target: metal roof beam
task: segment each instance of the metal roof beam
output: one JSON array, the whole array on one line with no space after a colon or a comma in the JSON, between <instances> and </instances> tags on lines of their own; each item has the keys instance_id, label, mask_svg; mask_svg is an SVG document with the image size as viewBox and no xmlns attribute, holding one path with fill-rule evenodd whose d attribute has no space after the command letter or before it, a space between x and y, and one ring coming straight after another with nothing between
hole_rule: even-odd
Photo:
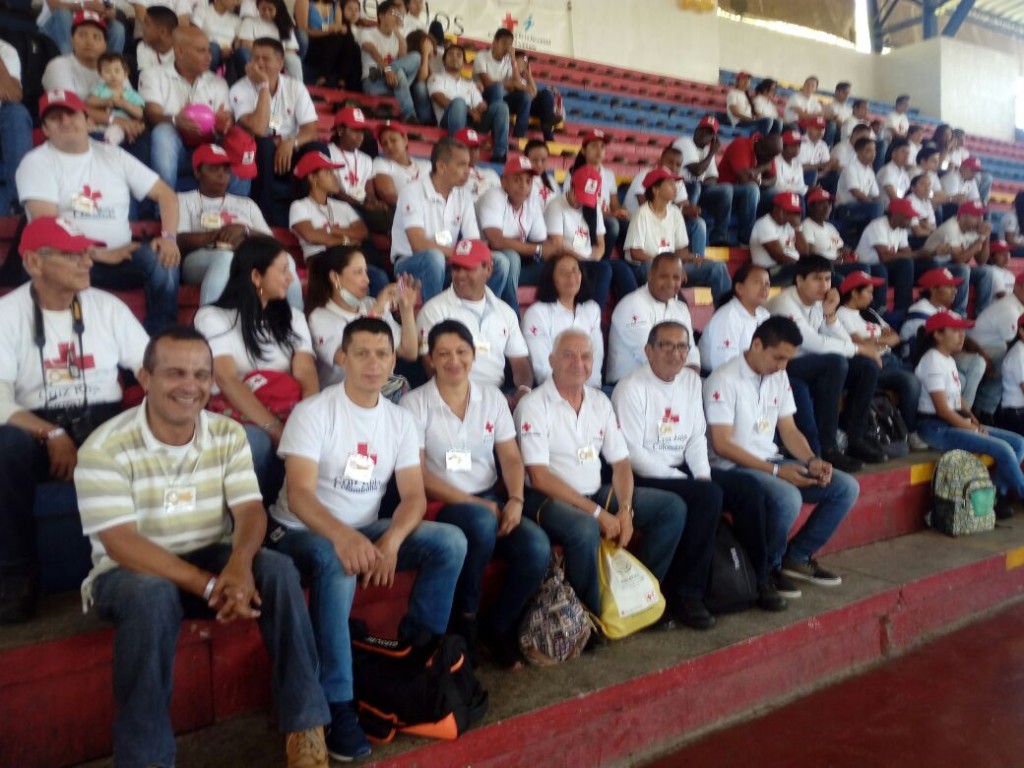
<instances>
[{"instance_id":1,"label":"metal roof beam","mask_svg":"<svg viewBox=\"0 0 1024 768\"><path fill-rule=\"evenodd\" d=\"M951 15L942 32L942 36L951 37L955 37L962 25L975 6L975 0L961 0Z\"/></svg>"}]
</instances>

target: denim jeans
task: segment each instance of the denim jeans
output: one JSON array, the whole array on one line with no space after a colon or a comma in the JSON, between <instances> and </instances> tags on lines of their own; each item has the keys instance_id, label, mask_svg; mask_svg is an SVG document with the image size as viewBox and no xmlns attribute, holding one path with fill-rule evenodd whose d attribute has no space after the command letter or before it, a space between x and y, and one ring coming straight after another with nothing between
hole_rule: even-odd
<instances>
[{"instance_id":1,"label":"denim jeans","mask_svg":"<svg viewBox=\"0 0 1024 768\"><path fill-rule=\"evenodd\" d=\"M766 496L763 490L758 484L745 482L745 478L734 469L727 470L711 468L711 480L723 490L723 510L731 515L733 532L750 559L759 587L766 582L769 574L768 553L768 530Z\"/></svg>"},{"instance_id":2,"label":"denim jeans","mask_svg":"<svg viewBox=\"0 0 1024 768\"><path fill-rule=\"evenodd\" d=\"M24 105L17 102L2 102L0 106L0 216L10 215L12 207L18 200L15 175L18 166L25 155L32 147L32 118Z\"/></svg>"},{"instance_id":3,"label":"denim jeans","mask_svg":"<svg viewBox=\"0 0 1024 768\"><path fill-rule=\"evenodd\" d=\"M506 277L503 290L495 294L508 304L515 311L517 316L521 315L517 292L522 271L522 261L524 257L510 249L492 251L496 272L500 261L504 263L506 271Z\"/></svg>"},{"instance_id":4,"label":"denim jeans","mask_svg":"<svg viewBox=\"0 0 1024 768\"><path fill-rule=\"evenodd\" d=\"M707 225L705 221L701 216L684 219L688 238L690 242L689 249L695 256L702 257L705 255L708 242Z\"/></svg>"},{"instance_id":5,"label":"denim jeans","mask_svg":"<svg viewBox=\"0 0 1024 768\"><path fill-rule=\"evenodd\" d=\"M141 244L133 253L130 262L114 265L94 263L91 272L91 282L94 287L112 290L122 290L136 288L141 278L146 300L146 315L142 325L151 336L165 327L177 322L178 306L179 267L168 268L163 266L149 243Z\"/></svg>"},{"instance_id":6,"label":"denim jeans","mask_svg":"<svg viewBox=\"0 0 1024 768\"><path fill-rule=\"evenodd\" d=\"M961 379L961 399L965 408L974 409L975 401L987 367L986 361L977 353L959 352L954 357L957 369Z\"/></svg>"},{"instance_id":7,"label":"denim jeans","mask_svg":"<svg viewBox=\"0 0 1024 768\"><path fill-rule=\"evenodd\" d=\"M943 420L922 415L918 428L919 436L933 448L942 451L959 449L991 456L995 463L995 484L1000 495L1005 496L1010 493L1016 494L1018 499L1024 499L1024 474L1021 470L1021 463L1024 459L1024 437L1016 433L992 427L987 428L987 435L953 427Z\"/></svg>"},{"instance_id":8,"label":"denim jeans","mask_svg":"<svg viewBox=\"0 0 1024 768\"><path fill-rule=\"evenodd\" d=\"M589 514L562 502L549 499L531 488L527 493L524 515L542 527L554 543L560 544L564 549L566 578L586 607L599 616L601 605L598 574L598 554L601 535L597 520ZM634 529L642 534L637 556L659 581L664 579L670 567L685 524L686 514L683 502L678 495L657 489L637 487L634 492ZM612 490L610 485L604 485L591 497L596 503L605 504ZM618 509L618 499L612 498L607 509L614 515Z\"/></svg>"},{"instance_id":9,"label":"denim jeans","mask_svg":"<svg viewBox=\"0 0 1024 768\"><path fill-rule=\"evenodd\" d=\"M50 16L40 29L45 34L55 42L63 55L72 53L71 37L72 31L72 12L64 9L59 9L51 12ZM117 53L123 53L125 42L125 27L119 20L107 20L106 52Z\"/></svg>"},{"instance_id":10,"label":"denim jeans","mask_svg":"<svg viewBox=\"0 0 1024 768\"><path fill-rule=\"evenodd\" d=\"M580 261L579 265L582 271L586 276L593 290L593 299L603 311L607 306L611 288L613 269L611 264L607 259L598 261Z\"/></svg>"},{"instance_id":11,"label":"denim jeans","mask_svg":"<svg viewBox=\"0 0 1024 768\"><path fill-rule=\"evenodd\" d=\"M516 627L527 604L542 583L551 555L551 544L545 532L529 519L523 519L515 529L506 536L498 537L498 520L489 508L476 504L447 504L437 515L437 522L449 524L462 531L467 541L466 556L456 590L452 613L472 617L478 613L484 572L492 557L496 555L509 564L501 591L493 608L491 622L498 634L505 634ZM488 499L502 503L494 494L483 494Z\"/></svg>"},{"instance_id":12,"label":"denim jeans","mask_svg":"<svg viewBox=\"0 0 1024 768\"><path fill-rule=\"evenodd\" d=\"M822 451L821 442L815 417L814 402L810 387L804 380L794 377L790 377L790 383L796 409L794 416L794 422L807 441L811 449L816 455L820 455Z\"/></svg>"},{"instance_id":13,"label":"denim jeans","mask_svg":"<svg viewBox=\"0 0 1024 768\"><path fill-rule=\"evenodd\" d=\"M44 445L23 429L5 424L0 426L0 488L4 489L0 496L0 577L6 572L24 574L35 570L37 564L36 527L33 511L36 499L37 487L49 479L50 471L48 453Z\"/></svg>"},{"instance_id":14,"label":"denim jeans","mask_svg":"<svg viewBox=\"0 0 1024 768\"><path fill-rule=\"evenodd\" d=\"M686 285L690 287L699 286L709 286L716 306L720 298L731 290L732 286L727 264L723 262L705 259L702 263L688 262L684 264L684 271L687 277Z\"/></svg>"},{"instance_id":15,"label":"denim jeans","mask_svg":"<svg viewBox=\"0 0 1024 768\"><path fill-rule=\"evenodd\" d=\"M228 282L231 263L234 251L214 248L200 248L183 257L181 271L181 282L187 285L201 284L200 293L200 305L205 306L211 304L219 299ZM302 286L297 274L294 259L289 255L289 265L293 279L287 291L287 299L289 304L299 311L303 310Z\"/></svg>"},{"instance_id":16,"label":"denim jeans","mask_svg":"<svg viewBox=\"0 0 1024 768\"><path fill-rule=\"evenodd\" d=\"M987 354L992 363L995 375L992 379L985 379L983 374L976 391L975 397L971 407L976 413L994 415L998 409L1002 396L1002 364L1008 350L1006 345L982 347L983 351Z\"/></svg>"},{"instance_id":17,"label":"denim jeans","mask_svg":"<svg viewBox=\"0 0 1024 768\"><path fill-rule=\"evenodd\" d=\"M687 183L690 202L701 207L701 215L710 229L709 238L710 243L715 246L730 244L729 233L729 222L733 203L734 189L732 185L724 184L703 185L699 182Z\"/></svg>"},{"instance_id":18,"label":"denim jeans","mask_svg":"<svg viewBox=\"0 0 1024 768\"><path fill-rule=\"evenodd\" d=\"M951 309L962 316L967 317L968 292L973 272L972 267L951 260L941 261L934 259L918 259L914 261L915 269L915 280L920 278L924 273L936 268L946 268L957 278L961 278L963 282L956 287L956 294ZM991 301L991 290L989 290L989 301ZM991 289L991 277L988 284Z\"/></svg>"},{"instance_id":19,"label":"denim jeans","mask_svg":"<svg viewBox=\"0 0 1024 768\"><path fill-rule=\"evenodd\" d=\"M393 95L397 100L402 121L414 118L425 124L430 124L434 120L426 83L416 80L421 62L420 53L415 51L391 62L391 67L397 81L393 89L382 76L375 80L368 78L362 80L363 92L368 95L379 96Z\"/></svg>"},{"instance_id":20,"label":"denim jeans","mask_svg":"<svg viewBox=\"0 0 1024 768\"><path fill-rule=\"evenodd\" d=\"M809 390L813 407L813 418L819 438L822 451L827 452L836 448L839 419L839 406L849 371L849 360L843 356L838 354L805 354L791 360L786 369L791 380L795 379L804 383ZM796 417L797 425L801 427L802 421L807 418L807 414L802 414L798 406ZM867 399L874 391L873 385Z\"/></svg>"},{"instance_id":21,"label":"denim jeans","mask_svg":"<svg viewBox=\"0 0 1024 768\"><path fill-rule=\"evenodd\" d=\"M828 541L857 500L860 487L854 477L834 469L829 486L800 488L763 471L736 467L731 471L758 486L764 491L767 517L767 545L769 570L780 568L783 557L800 562L806 561ZM790 531L798 517L802 503L814 504L815 508L806 522L787 544Z\"/></svg>"},{"instance_id":22,"label":"denim jeans","mask_svg":"<svg viewBox=\"0 0 1024 768\"><path fill-rule=\"evenodd\" d=\"M906 310L914 301L913 291L915 280L915 265L913 260L909 258L898 258L893 260L872 265L860 265L862 269L867 266L870 275L886 280L886 284L875 289L872 307L884 313L887 302L887 290L890 285L894 288L894 308Z\"/></svg>"},{"instance_id":23,"label":"denim jeans","mask_svg":"<svg viewBox=\"0 0 1024 768\"><path fill-rule=\"evenodd\" d=\"M201 599L183 591L167 579L117 568L98 576L92 588L98 617L115 625L113 684L118 711L114 724L114 753L117 766L174 766L175 740L170 715L175 649L182 620L186 617L214 617ZM290 733L330 723L330 714L317 680L319 666L314 638L295 566L285 556L262 549L253 560L253 575L262 603L258 625L272 662L272 687L281 730ZM227 563L231 553L229 545L214 545L181 556L184 560L217 574Z\"/></svg>"},{"instance_id":24,"label":"denim jeans","mask_svg":"<svg viewBox=\"0 0 1024 768\"><path fill-rule=\"evenodd\" d=\"M356 577L345 574L331 540L305 529L291 529L270 546L291 557L302 574L309 582L309 610L321 662L320 681L328 703L349 702L353 697L352 657L348 621L358 581ZM399 548L397 570L418 570L416 581L409 599L409 607L400 627L402 637L414 637L423 631L439 636L446 631L457 581L465 558L467 545L465 535L453 526L424 521L420 523ZM383 535L391 523L391 519L379 519L358 530L374 542ZM271 531L276 526L271 519Z\"/></svg>"},{"instance_id":25,"label":"denim jeans","mask_svg":"<svg viewBox=\"0 0 1024 768\"><path fill-rule=\"evenodd\" d=\"M881 202L875 200L870 202L856 201L835 206L833 217L840 232L846 242L854 245L858 242L863 231L870 222L882 216L884 211Z\"/></svg>"},{"instance_id":26,"label":"denim jeans","mask_svg":"<svg viewBox=\"0 0 1024 768\"><path fill-rule=\"evenodd\" d=\"M891 391L895 393L897 398L897 407L910 433L916 431L918 419L917 408L920 395L921 383L915 374L894 353L887 353L883 358L883 366L878 375L877 386L879 391Z\"/></svg>"},{"instance_id":27,"label":"denim jeans","mask_svg":"<svg viewBox=\"0 0 1024 768\"><path fill-rule=\"evenodd\" d=\"M490 160L495 163L504 163L507 155L509 134L509 107L504 101L497 101L488 105L478 125L479 131L492 133L493 147ZM453 138L456 132L466 127L468 123L469 111L467 103L461 98L455 98L449 102L442 115L438 125L446 129Z\"/></svg>"},{"instance_id":28,"label":"denim jeans","mask_svg":"<svg viewBox=\"0 0 1024 768\"><path fill-rule=\"evenodd\" d=\"M265 507L268 508L276 501L283 484L285 474L283 460L279 457L268 433L258 426L247 423L244 427L252 456L254 471L256 475Z\"/></svg>"}]
</instances>

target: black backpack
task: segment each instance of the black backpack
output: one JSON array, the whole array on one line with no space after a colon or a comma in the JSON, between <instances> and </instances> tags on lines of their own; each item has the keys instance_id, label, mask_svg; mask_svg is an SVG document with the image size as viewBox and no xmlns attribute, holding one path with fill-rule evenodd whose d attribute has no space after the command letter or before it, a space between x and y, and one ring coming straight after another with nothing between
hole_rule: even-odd
<instances>
[{"instance_id":1,"label":"black backpack","mask_svg":"<svg viewBox=\"0 0 1024 768\"><path fill-rule=\"evenodd\" d=\"M448 635L437 644L413 645L403 641L369 636L356 623L352 635L354 689L360 723L369 737L382 742L390 741L398 731L431 738L455 739L486 714L489 696L473 673L462 636Z\"/></svg>"},{"instance_id":2,"label":"black backpack","mask_svg":"<svg viewBox=\"0 0 1024 768\"><path fill-rule=\"evenodd\" d=\"M722 614L743 611L752 607L758 599L757 580L753 566L747 554L735 535L730 524L724 518L720 523L717 530L710 577L704 599L705 606L712 614Z\"/></svg>"},{"instance_id":3,"label":"black backpack","mask_svg":"<svg viewBox=\"0 0 1024 768\"><path fill-rule=\"evenodd\" d=\"M905 456L909 453L908 429L901 415L887 395L876 395L872 400L869 406L866 432L866 436L875 440L890 458L897 458Z\"/></svg>"}]
</instances>

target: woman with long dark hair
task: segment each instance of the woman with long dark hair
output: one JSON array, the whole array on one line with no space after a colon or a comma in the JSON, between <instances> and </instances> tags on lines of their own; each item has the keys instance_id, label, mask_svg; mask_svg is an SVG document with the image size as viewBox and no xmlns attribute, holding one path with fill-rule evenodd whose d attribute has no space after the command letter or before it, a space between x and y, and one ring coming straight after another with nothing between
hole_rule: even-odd
<instances>
[{"instance_id":1,"label":"woman with long dark hair","mask_svg":"<svg viewBox=\"0 0 1024 768\"><path fill-rule=\"evenodd\" d=\"M315 69L317 85L356 91L361 90L361 65L359 45L354 36L354 27L358 25L360 10L359 0L295 0L295 20L297 29L305 33L310 40L305 62Z\"/></svg>"},{"instance_id":2,"label":"woman with long dark hair","mask_svg":"<svg viewBox=\"0 0 1024 768\"><path fill-rule=\"evenodd\" d=\"M783 125L779 115L777 106L774 100L776 94L777 80L766 78L759 82L755 88L752 102L754 110L755 118L761 121L763 125L767 126L766 134L781 133Z\"/></svg>"},{"instance_id":3,"label":"woman with long dark hair","mask_svg":"<svg viewBox=\"0 0 1024 768\"><path fill-rule=\"evenodd\" d=\"M251 236L242 242L235 251L227 284L220 298L211 305L199 308L193 324L209 341L214 359L215 395L209 407L239 420L245 427L264 499L273 502L283 479L283 466L274 453L286 419L295 403L319 392L313 348L306 321L301 312L287 304L286 295L293 276L289 268L288 254L275 239L265 236Z\"/></svg>"},{"instance_id":4,"label":"woman with long dark hair","mask_svg":"<svg viewBox=\"0 0 1024 768\"><path fill-rule=\"evenodd\" d=\"M295 32L295 24L283 0L257 0L258 18L248 17L242 19L237 34L239 45L235 53L237 71L241 73L245 71L245 67L251 59L251 52L254 41L260 38L267 37L278 40L285 49L285 67L287 74L300 82L303 81L302 63L298 53L299 47Z\"/></svg>"},{"instance_id":5,"label":"woman with long dark hair","mask_svg":"<svg viewBox=\"0 0 1024 768\"><path fill-rule=\"evenodd\" d=\"M525 146L524 154L530 161L535 173L533 180L535 190L545 205L553 198L561 194L552 174L547 167L547 163L550 153L546 142L535 139L530 139Z\"/></svg>"}]
</instances>

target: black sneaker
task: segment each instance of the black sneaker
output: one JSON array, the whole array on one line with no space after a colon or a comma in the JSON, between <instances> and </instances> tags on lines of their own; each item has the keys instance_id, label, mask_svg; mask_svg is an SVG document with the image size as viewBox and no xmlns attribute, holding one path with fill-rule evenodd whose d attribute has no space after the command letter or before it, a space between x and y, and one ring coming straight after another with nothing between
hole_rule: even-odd
<instances>
[{"instance_id":1,"label":"black sneaker","mask_svg":"<svg viewBox=\"0 0 1024 768\"><path fill-rule=\"evenodd\" d=\"M860 440L851 440L847 448L846 455L863 462L873 464L886 462L889 458L885 452L876 442L865 439Z\"/></svg>"},{"instance_id":2,"label":"black sneaker","mask_svg":"<svg viewBox=\"0 0 1024 768\"><path fill-rule=\"evenodd\" d=\"M332 718L330 727L325 739L328 753L330 757L341 762L349 762L369 756L372 750L371 745L359 723L357 714L352 701L329 704Z\"/></svg>"},{"instance_id":3,"label":"black sneaker","mask_svg":"<svg viewBox=\"0 0 1024 768\"><path fill-rule=\"evenodd\" d=\"M822 453L822 458L836 469L848 473L855 473L860 471L863 467L863 462L844 454L837 449L831 449Z\"/></svg>"},{"instance_id":4,"label":"black sneaker","mask_svg":"<svg viewBox=\"0 0 1024 768\"><path fill-rule=\"evenodd\" d=\"M776 569L771 575L772 582L778 595L787 599L796 599L802 597L802 592L799 587L792 582L781 570Z\"/></svg>"},{"instance_id":5,"label":"black sneaker","mask_svg":"<svg viewBox=\"0 0 1024 768\"><path fill-rule=\"evenodd\" d=\"M812 557L803 562L796 561L788 558L783 561L782 568L782 573L788 577L826 587L835 587L842 584L841 577L820 566Z\"/></svg>"},{"instance_id":6,"label":"black sneaker","mask_svg":"<svg viewBox=\"0 0 1024 768\"><path fill-rule=\"evenodd\" d=\"M478 647L478 640L479 632L477 620L475 616L458 616L451 619L448 629L449 634L456 634L462 637L466 647L468 659L473 667L479 666Z\"/></svg>"},{"instance_id":7,"label":"black sneaker","mask_svg":"<svg viewBox=\"0 0 1024 768\"><path fill-rule=\"evenodd\" d=\"M770 578L758 588L758 607L765 611L774 612L778 612L786 610L788 606L788 602L779 592L776 586L774 579Z\"/></svg>"},{"instance_id":8,"label":"black sneaker","mask_svg":"<svg viewBox=\"0 0 1024 768\"><path fill-rule=\"evenodd\" d=\"M681 622L689 628L701 631L708 630L715 626L716 620L708 610L701 599L693 598L684 598L675 608L675 613Z\"/></svg>"},{"instance_id":9,"label":"black sneaker","mask_svg":"<svg viewBox=\"0 0 1024 768\"><path fill-rule=\"evenodd\" d=\"M648 627L647 626L647 631L669 631L675 629L677 625L675 618L669 610L666 610L658 621Z\"/></svg>"}]
</instances>

